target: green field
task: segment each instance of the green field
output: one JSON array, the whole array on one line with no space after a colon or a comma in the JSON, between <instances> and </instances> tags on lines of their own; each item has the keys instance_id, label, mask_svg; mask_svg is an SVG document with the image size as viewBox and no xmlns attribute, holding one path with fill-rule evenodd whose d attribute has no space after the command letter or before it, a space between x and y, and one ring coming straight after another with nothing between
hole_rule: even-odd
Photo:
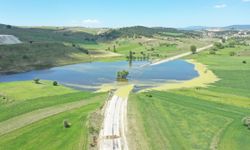
<instances>
[{"instance_id":1,"label":"green field","mask_svg":"<svg viewBox=\"0 0 250 150\"><path fill-rule=\"evenodd\" d=\"M45 149L49 150L62 149L68 150L69 149L87 149L88 145L88 129L87 125L88 115L95 110L101 106L102 101L100 101L95 103L84 106L80 108L69 111L53 116L32 124L23 128L10 133L6 135L0 137L0 147L6 150L10 150L18 148L19 149L32 150ZM63 126L63 120L67 119L72 125L70 128L65 129Z\"/></svg>"},{"instance_id":2,"label":"green field","mask_svg":"<svg viewBox=\"0 0 250 150\"><path fill-rule=\"evenodd\" d=\"M242 61L250 62L250 57L243 55L237 55L250 49L245 46L238 46L234 48L227 48L217 51L215 55L209 54L205 52L195 55L189 57L207 65L221 80L207 88L197 89L186 89L164 92L153 91L148 93L133 94L130 98L129 103L130 132L128 134L132 149L195 149L199 150L204 149L235 150L239 149L246 150L250 148L250 131L242 124L241 120L246 116L250 116L250 83L249 79L250 73L250 63L243 64ZM236 56L230 56L231 51L235 52ZM149 98L147 95L153 95Z\"/></svg>"},{"instance_id":3,"label":"green field","mask_svg":"<svg viewBox=\"0 0 250 150\"><path fill-rule=\"evenodd\" d=\"M39 85L33 82L35 81L27 81L4 83L0 83L0 95L1 100L0 111L2 112L0 115L0 145L1 149L11 150L14 149L66 149L87 149L89 145L89 137L92 133L88 130L91 126L88 125L89 119L88 119L91 113L97 111L102 106L106 96L106 93L101 93L97 94L90 92L81 92L60 85L58 86L53 86L52 82L42 80ZM63 120L68 120L71 124L71 128L63 128Z\"/></svg>"}]
</instances>

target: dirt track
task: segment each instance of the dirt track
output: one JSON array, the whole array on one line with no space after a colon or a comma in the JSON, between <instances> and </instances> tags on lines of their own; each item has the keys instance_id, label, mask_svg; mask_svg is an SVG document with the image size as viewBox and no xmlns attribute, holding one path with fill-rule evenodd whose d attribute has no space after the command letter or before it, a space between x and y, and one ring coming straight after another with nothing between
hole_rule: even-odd
<instances>
[{"instance_id":1,"label":"dirt track","mask_svg":"<svg viewBox=\"0 0 250 150\"><path fill-rule=\"evenodd\" d=\"M192 54L192 52L185 52L187 53L180 54L166 59L152 63L153 64L149 64L153 66L154 65L156 65L164 63L178 59L183 57L188 56ZM210 48L213 47L213 44L197 49L197 52L201 52Z\"/></svg>"},{"instance_id":2,"label":"dirt track","mask_svg":"<svg viewBox=\"0 0 250 150\"><path fill-rule=\"evenodd\" d=\"M100 140L99 149L102 150L128 150L128 146L126 137L127 123L127 107L128 95L129 91L133 88L123 88L118 92L106 103L106 107L105 111L104 118L103 128L100 133Z\"/></svg>"}]
</instances>

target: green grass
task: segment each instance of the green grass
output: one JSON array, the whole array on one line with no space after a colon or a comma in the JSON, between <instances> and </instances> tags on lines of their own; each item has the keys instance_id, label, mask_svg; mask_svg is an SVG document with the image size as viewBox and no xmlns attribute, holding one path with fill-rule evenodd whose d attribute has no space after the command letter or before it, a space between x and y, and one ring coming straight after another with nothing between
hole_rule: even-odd
<instances>
[{"instance_id":1,"label":"green grass","mask_svg":"<svg viewBox=\"0 0 250 150\"><path fill-rule=\"evenodd\" d=\"M86 124L88 119L88 115L99 107L100 107L103 101L100 101L93 104L90 104L81 108L59 114L40 121L30 125L6 135L0 137L0 147L6 150L20 149L31 150L35 150L44 149L48 150L63 149L67 150L72 149L87 149L88 145L88 128ZM63 120L67 119L72 125L70 128L65 129L63 126Z\"/></svg>"},{"instance_id":2,"label":"green grass","mask_svg":"<svg viewBox=\"0 0 250 150\"><path fill-rule=\"evenodd\" d=\"M53 86L53 82L52 81L48 81L42 80L41 82L40 80L40 84L37 84L33 81L24 81L12 82L0 83L0 95L4 95L5 96L9 99L13 101L18 101L32 99L40 97L45 97L49 96L60 95L77 92L77 91L70 88L65 87L61 85L57 86Z\"/></svg>"},{"instance_id":3,"label":"green grass","mask_svg":"<svg viewBox=\"0 0 250 150\"><path fill-rule=\"evenodd\" d=\"M187 89L165 92L159 92L153 91L149 93L142 93L132 95L129 100L129 113L130 127L133 132L139 134L131 134L130 139L131 147L138 149L195 149L203 150L210 149L210 145L217 146L219 150L234 150L238 149L245 150L249 149L250 131L242 124L241 119L246 116L250 116L250 83L249 79L250 73L250 63L245 64L242 63L243 60L250 62L250 57L245 55L230 56L229 53L232 51L242 54L241 52L250 47L239 46L235 48L227 48L217 51L215 55L211 55L206 52L188 57L196 60L207 65L221 80L207 88L198 89ZM152 94L152 98L146 96L146 94ZM132 121L137 119L137 122Z\"/></svg>"},{"instance_id":4,"label":"green grass","mask_svg":"<svg viewBox=\"0 0 250 150\"><path fill-rule=\"evenodd\" d=\"M51 81L41 81L42 84L36 84L31 81L24 81L20 82L2 83L0 88L5 97L13 99L12 101L5 102L0 105L0 123L16 117L30 113L47 108L60 108L64 103L64 108L67 104L71 105L74 102L82 102L84 106L52 116L13 131L4 135L0 136L0 145L1 149L11 150L16 149L56 149L87 149L89 143L88 139L89 133L87 123L89 115L103 104L106 93L79 92L62 86L53 86ZM72 125L70 128L66 129L63 126L63 120L67 119ZM38 113L33 115L39 115Z\"/></svg>"},{"instance_id":5,"label":"green grass","mask_svg":"<svg viewBox=\"0 0 250 150\"><path fill-rule=\"evenodd\" d=\"M25 101L20 101L14 102L0 106L0 111L2 112L0 115L0 121L4 121L13 117L26 113L30 112L35 110L44 108L61 104L65 104L67 103L79 101L84 99L88 99L95 96L106 96L103 94L92 94L89 92L76 92L78 93L64 94L55 96L45 97L38 98Z\"/></svg>"}]
</instances>

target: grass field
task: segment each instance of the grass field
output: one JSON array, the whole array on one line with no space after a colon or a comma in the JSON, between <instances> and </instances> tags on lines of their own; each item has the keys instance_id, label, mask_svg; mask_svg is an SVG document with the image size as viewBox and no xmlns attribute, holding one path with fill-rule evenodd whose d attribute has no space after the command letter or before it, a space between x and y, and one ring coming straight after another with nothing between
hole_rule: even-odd
<instances>
[{"instance_id":1,"label":"grass field","mask_svg":"<svg viewBox=\"0 0 250 150\"><path fill-rule=\"evenodd\" d=\"M78 109L73 109L75 110L65 112L48 118L32 124L23 128L10 133L6 135L0 137L0 147L6 150L19 149L31 150L46 149L48 150L63 149L67 150L72 149L87 149L88 145L88 128L86 123L88 119L88 115L92 112L99 108L103 101L100 101L95 103L84 106ZM63 128L63 120L68 120L72 124L70 128Z\"/></svg>"},{"instance_id":2,"label":"grass field","mask_svg":"<svg viewBox=\"0 0 250 150\"><path fill-rule=\"evenodd\" d=\"M130 50L131 51L135 53L134 56L137 57L149 56L152 59L160 58L164 58L174 56L181 53L187 52L192 44L196 45L197 47L201 47L206 46L212 43L216 40L214 39L206 39L190 38L182 37L176 38L170 37L166 38L156 36L156 37L147 38L149 37L132 38L120 38L113 41L107 42L88 43L80 44L83 48L91 50L108 51L115 52L124 55L124 57L129 55Z\"/></svg>"},{"instance_id":3,"label":"grass field","mask_svg":"<svg viewBox=\"0 0 250 150\"><path fill-rule=\"evenodd\" d=\"M60 85L56 86L53 86L53 82L51 81L42 80L38 82L40 83L38 84L37 84L33 81L26 81L12 82L0 83L0 95L4 96L5 94L6 96L6 100L8 99L17 101L24 100L32 99L40 97L43 97L52 96L65 94L77 92L77 91L70 88L65 87ZM2 100L1 103L4 103L4 100Z\"/></svg>"},{"instance_id":4,"label":"grass field","mask_svg":"<svg viewBox=\"0 0 250 150\"><path fill-rule=\"evenodd\" d=\"M217 51L215 55L209 54L206 52L188 57L207 65L221 80L206 88L174 90L175 91L161 92L154 91L147 93L134 94L130 97L129 104L129 126L130 132L128 133L131 149L195 149L199 150L206 149L233 150L241 149L242 150L249 150L250 132L241 122L242 118L246 116L250 116L250 94L249 96L250 86L249 80L250 72L250 63L243 64L242 61L250 62L250 57L243 55L237 55L250 48L245 46L239 46L235 48L227 48ZM230 56L231 51L235 52L236 56ZM152 97L147 96L152 94Z\"/></svg>"},{"instance_id":5,"label":"grass field","mask_svg":"<svg viewBox=\"0 0 250 150\"><path fill-rule=\"evenodd\" d=\"M35 84L34 81L28 81L4 83L0 83L1 99L0 111L1 111L0 118L0 149L10 150L17 149L66 149L64 150L73 149L87 149L89 145L89 137L90 133L88 123L87 125L89 115L101 107L106 97L106 93L102 93L80 92L60 85L54 87L51 81L43 81L42 79L41 84ZM73 125L69 128L63 128L63 120L67 120Z\"/></svg>"}]
</instances>

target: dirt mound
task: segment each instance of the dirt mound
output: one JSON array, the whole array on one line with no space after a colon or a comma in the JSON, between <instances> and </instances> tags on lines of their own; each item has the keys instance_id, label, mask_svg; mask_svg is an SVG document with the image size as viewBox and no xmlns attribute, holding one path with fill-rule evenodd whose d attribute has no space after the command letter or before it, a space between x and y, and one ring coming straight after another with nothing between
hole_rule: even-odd
<instances>
[{"instance_id":1,"label":"dirt mound","mask_svg":"<svg viewBox=\"0 0 250 150\"><path fill-rule=\"evenodd\" d=\"M0 45L17 44L22 42L16 37L12 35L0 35Z\"/></svg>"}]
</instances>

